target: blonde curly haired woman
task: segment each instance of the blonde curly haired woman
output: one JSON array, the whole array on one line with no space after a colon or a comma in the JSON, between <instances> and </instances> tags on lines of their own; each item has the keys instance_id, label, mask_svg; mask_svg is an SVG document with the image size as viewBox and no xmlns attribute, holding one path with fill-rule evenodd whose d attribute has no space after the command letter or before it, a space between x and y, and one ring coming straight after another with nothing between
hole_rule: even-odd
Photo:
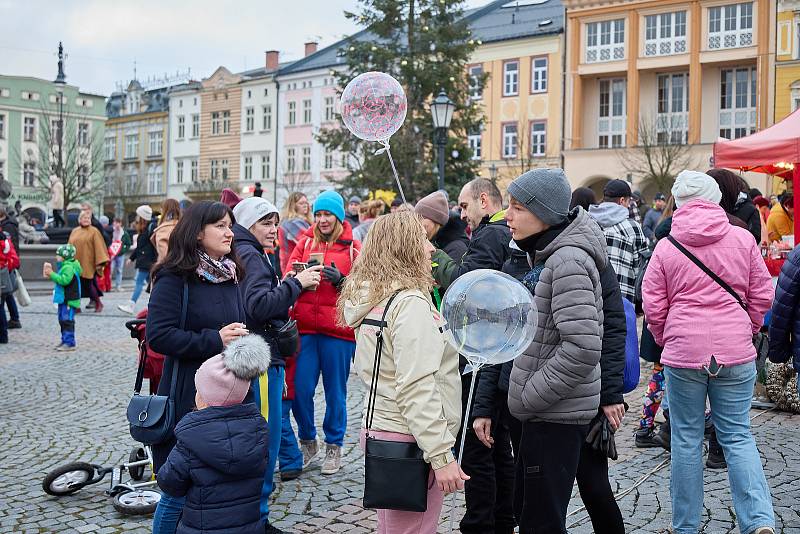
<instances>
[{"instance_id":1,"label":"blonde curly haired woman","mask_svg":"<svg viewBox=\"0 0 800 534\"><path fill-rule=\"evenodd\" d=\"M370 436L382 439L417 443L432 468L428 487L427 512L378 510L378 533L435 533L445 494L463 488L463 481L468 479L456 462L452 452L461 417L461 384L458 372L458 357L454 349L447 345L440 330L443 321L431 301L430 292L434 282L431 276L431 254L434 250L417 215L412 212L402 212L378 218L374 223L341 292L338 302L339 321L355 329L357 345L355 363L358 374L369 388L372 380L377 328L364 319L381 320L388 302L383 333L384 342L378 378ZM361 443L364 448L366 428L362 428ZM362 425L366 427L366 406Z\"/></svg>"}]
</instances>

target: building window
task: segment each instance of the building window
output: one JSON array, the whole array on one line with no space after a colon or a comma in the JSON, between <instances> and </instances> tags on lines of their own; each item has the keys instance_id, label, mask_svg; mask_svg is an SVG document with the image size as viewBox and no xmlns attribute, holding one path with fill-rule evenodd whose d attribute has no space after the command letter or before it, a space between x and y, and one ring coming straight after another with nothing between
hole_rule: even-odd
<instances>
[{"instance_id":1,"label":"building window","mask_svg":"<svg viewBox=\"0 0 800 534\"><path fill-rule=\"evenodd\" d=\"M230 112L228 111L224 111L221 113L222 117L222 129L224 134L226 134L230 133Z\"/></svg>"},{"instance_id":2,"label":"building window","mask_svg":"<svg viewBox=\"0 0 800 534\"><path fill-rule=\"evenodd\" d=\"M4 139L5 137L5 133L6 117L7 116L0 114L0 139Z\"/></svg>"},{"instance_id":3,"label":"building window","mask_svg":"<svg viewBox=\"0 0 800 534\"><path fill-rule=\"evenodd\" d=\"M261 157L261 175L262 179L269 179L271 175L271 152L265 152Z\"/></svg>"},{"instance_id":4,"label":"building window","mask_svg":"<svg viewBox=\"0 0 800 534\"><path fill-rule=\"evenodd\" d=\"M229 162L227 159L223 159L220 163L221 173L221 177L223 181L227 181L229 177Z\"/></svg>"},{"instance_id":5,"label":"building window","mask_svg":"<svg viewBox=\"0 0 800 534\"><path fill-rule=\"evenodd\" d=\"M310 124L312 119L312 102L309 98L303 101L303 124Z\"/></svg>"},{"instance_id":6,"label":"building window","mask_svg":"<svg viewBox=\"0 0 800 534\"><path fill-rule=\"evenodd\" d=\"M723 6L709 7L708 12L709 27L708 32L708 49L712 50L752 46L753 42L753 2L742 3Z\"/></svg>"},{"instance_id":7,"label":"building window","mask_svg":"<svg viewBox=\"0 0 800 534\"><path fill-rule=\"evenodd\" d=\"M61 121L58 119L51 119L51 129L50 131L52 135L51 144L57 144L59 139L61 139Z\"/></svg>"},{"instance_id":8,"label":"building window","mask_svg":"<svg viewBox=\"0 0 800 534\"><path fill-rule=\"evenodd\" d=\"M104 137L104 159L108 161L116 159L116 137Z\"/></svg>"},{"instance_id":9,"label":"building window","mask_svg":"<svg viewBox=\"0 0 800 534\"><path fill-rule=\"evenodd\" d=\"M4 180L5 178L5 161L1 160L0 161L0 181Z\"/></svg>"},{"instance_id":10,"label":"building window","mask_svg":"<svg viewBox=\"0 0 800 534\"><path fill-rule=\"evenodd\" d=\"M183 183L184 175L184 161L179 159L176 163L176 182L177 184L181 184Z\"/></svg>"},{"instance_id":11,"label":"building window","mask_svg":"<svg viewBox=\"0 0 800 534\"><path fill-rule=\"evenodd\" d=\"M531 93L540 93L547 92L548 82L548 57L540 57L532 59L532 64Z\"/></svg>"},{"instance_id":12,"label":"building window","mask_svg":"<svg viewBox=\"0 0 800 534\"><path fill-rule=\"evenodd\" d=\"M286 153L286 172L291 174L295 172L296 166L296 148L287 148Z\"/></svg>"},{"instance_id":13,"label":"building window","mask_svg":"<svg viewBox=\"0 0 800 534\"><path fill-rule=\"evenodd\" d=\"M136 166L130 166L128 170L127 179L124 185L124 191L126 195L130 195L136 193L138 190L138 172Z\"/></svg>"},{"instance_id":14,"label":"building window","mask_svg":"<svg viewBox=\"0 0 800 534\"><path fill-rule=\"evenodd\" d=\"M332 122L335 118L335 105L333 97L325 97L324 103L325 105L325 122Z\"/></svg>"},{"instance_id":15,"label":"building window","mask_svg":"<svg viewBox=\"0 0 800 534\"><path fill-rule=\"evenodd\" d=\"M129 134L125 136L125 159L138 158L138 150L139 138L138 134L134 133L135 134Z\"/></svg>"},{"instance_id":16,"label":"building window","mask_svg":"<svg viewBox=\"0 0 800 534\"><path fill-rule=\"evenodd\" d=\"M149 150L148 154L150 157L159 156L163 155L163 131L160 130L158 131L149 132Z\"/></svg>"},{"instance_id":17,"label":"building window","mask_svg":"<svg viewBox=\"0 0 800 534\"><path fill-rule=\"evenodd\" d=\"M325 149L324 156L323 169L329 170L333 168L333 164L334 158L333 152L330 148L326 147Z\"/></svg>"},{"instance_id":18,"label":"building window","mask_svg":"<svg viewBox=\"0 0 800 534\"><path fill-rule=\"evenodd\" d=\"M198 138L200 135L200 118L199 114L192 114L192 138Z\"/></svg>"},{"instance_id":19,"label":"building window","mask_svg":"<svg viewBox=\"0 0 800 534\"><path fill-rule=\"evenodd\" d=\"M311 167L311 147L302 147L302 158L301 165L302 171L306 172L310 171Z\"/></svg>"},{"instance_id":20,"label":"building window","mask_svg":"<svg viewBox=\"0 0 800 534\"><path fill-rule=\"evenodd\" d=\"M272 105L263 105L262 108L262 130L267 131L271 130L272 124Z\"/></svg>"},{"instance_id":21,"label":"building window","mask_svg":"<svg viewBox=\"0 0 800 534\"><path fill-rule=\"evenodd\" d=\"M220 112L211 112L211 135L219 135L221 128L221 121Z\"/></svg>"},{"instance_id":22,"label":"building window","mask_svg":"<svg viewBox=\"0 0 800 534\"><path fill-rule=\"evenodd\" d=\"M192 159L190 163L190 178L193 183L198 181L198 162L196 159Z\"/></svg>"},{"instance_id":23,"label":"building window","mask_svg":"<svg viewBox=\"0 0 800 534\"><path fill-rule=\"evenodd\" d=\"M35 184L35 180L36 162L26 162L23 166L23 186L28 187L33 187Z\"/></svg>"},{"instance_id":24,"label":"building window","mask_svg":"<svg viewBox=\"0 0 800 534\"><path fill-rule=\"evenodd\" d=\"M255 121L254 114L255 112L253 107L248 107L245 111L245 131L250 132L254 131L254 119Z\"/></svg>"},{"instance_id":25,"label":"building window","mask_svg":"<svg viewBox=\"0 0 800 534\"><path fill-rule=\"evenodd\" d=\"M219 160L213 159L210 162L210 177L213 182L219 178Z\"/></svg>"},{"instance_id":26,"label":"building window","mask_svg":"<svg viewBox=\"0 0 800 534\"><path fill-rule=\"evenodd\" d=\"M79 190L83 190L87 189L88 184L89 172L89 168L85 165L79 165L76 172L76 177L77 185Z\"/></svg>"},{"instance_id":27,"label":"building window","mask_svg":"<svg viewBox=\"0 0 800 534\"><path fill-rule=\"evenodd\" d=\"M472 160L481 160L482 156L482 135L480 125L475 127L471 128L468 134L468 144L472 154L471 157Z\"/></svg>"},{"instance_id":28,"label":"building window","mask_svg":"<svg viewBox=\"0 0 800 534\"><path fill-rule=\"evenodd\" d=\"M23 123L23 137L24 141L31 142L36 142L36 118L32 117L25 117Z\"/></svg>"},{"instance_id":29,"label":"building window","mask_svg":"<svg viewBox=\"0 0 800 534\"><path fill-rule=\"evenodd\" d=\"M517 157L518 149L518 125L515 123L503 124L503 158L509 159L513 159Z\"/></svg>"},{"instance_id":30,"label":"building window","mask_svg":"<svg viewBox=\"0 0 800 534\"><path fill-rule=\"evenodd\" d=\"M586 63L611 61L624 59L625 55L625 19L616 19L616 20L588 23L586 27L587 42L586 43Z\"/></svg>"},{"instance_id":31,"label":"building window","mask_svg":"<svg viewBox=\"0 0 800 534\"><path fill-rule=\"evenodd\" d=\"M658 14L645 16L645 42L644 55L648 57L662 55L687 53L686 26L686 11Z\"/></svg>"},{"instance_id":32,"label":"building window","mask_svg":"<svg viewBox=\"0 0 800 534\"><path fill-rule=\"evenodd\" d=\"M178 116L177 121L177 139L181 140L184 139L185 135L185 116Z\"/></svg>"},{"instance_id":33,"label":"building window","mask_svg":"<svg viewBox=\"0 0 800 534\"><path fill-rule=\"evenodd\" d=\"M243 165L244 169L244 180L252 180L252 156L245 156Z\"/></svg>"},{"instance_id":34,"label":"building window","mask_svg":"<svg viewBox=\"0 0 800 534\"><path fill-rule=\"evenodd\" d=\"M89 142L89 124L84 122L78 123L77 142L78 146L88 146Z\"/></svg>"},{"instance_id":35,"label":"building window","mask_svg":"<svg viewBox=\"0 0 800 534\"><path fill-rule=\"evenodd\" d=\"M469 75L469 95L471 99L476 100L482 99L483 85L483 69L482 65L474 65L469 67L468 71Z\"/></svg>"},{"instance_id":36,"label":"building window","mask_svg":"<svg viewBox=\"0 0 800 534\"><path fill-rule=\"evenodd\" d=\"M162 184L163 174L161 165L154 165L149 167L147 172L148 182L148 195L156 195L161 193L162 188Z\"/></svg>"},{"instance_id":37,"label":"building window","mask_svg":"<svg viewBox=\"0 0 800 534\"><path fill-rule=\"evenodd\" d=\"M687 142L688 130L688 98L689 94L688 83L688 73L678 73L674 74L664 74L658 75L657 107L658 111L656 123L657 144L683 144Z\"/></svg>"},{"instance_id":38,"label":"building window","mask_svg":"<svg viewBox=\"0 0 800 534\"><path fill-rule=\"evenodd\" d=\"M622 148L625 144L626 114L626 80L622 79L600 80L599 102L598 143L598 148Z\"/></svg>"},{"instance_id":39,"label":"building window","mask_svg":"<svg viewBox=\"0 0 800 534\"><path fill-rule=\"evenodd\" d=\"M292 101L288 103L288 125L296 125L296 102Z\"/></svg>"},{"instance_id":40,"label":"building window","mask_svg":"<svg viewBox=\"0 0 800 534\"><path fill-rule=\"evenodd\" d=\"M531 157L546 157L546 121L535 121L531 123L530 139L531 141Z\"/></svg>"},{"instance_id":41,"label":"building window","mask_svg":"<svg viewBox=\"0 0 800 534\"><path fill-rule=\"evenodd\" d=\"M515 60L504 63L504 79L503 96L513 96L518 95L519 75L519 62Z\"/></svg>"},{"instance_id":42,"label":"building window","mask_svg":"<svg viewBox=\"0 0 800 534\"><path fill-rule=\"evenodd\" d=\"M719 123L720 127L719 136L728 139L735 139L755 133L757 121L756 106L756 87L757 83L756 68L739 68L721 70L720 102Z\"/></svg>"}]
</instances>

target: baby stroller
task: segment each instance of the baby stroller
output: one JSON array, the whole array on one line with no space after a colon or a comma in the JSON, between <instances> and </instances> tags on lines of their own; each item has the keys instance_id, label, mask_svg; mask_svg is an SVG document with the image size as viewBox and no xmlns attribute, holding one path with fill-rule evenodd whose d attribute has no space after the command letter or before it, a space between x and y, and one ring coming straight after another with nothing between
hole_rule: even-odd
<instances>
[{"instance_id":1,"label":"baby stroller","mask_svg":"<svg viewBox=\"0 0 800 534\"><path fill-rule=\"evenodd\" d=\"M70 495L89 485L95 484L103 480L107 474L111 473L111 484L106 493L113 498L113 506L119 512L126 515L146 515L154 512L161 496L156 486L151 447L144 445L134 447L128 457L128 461L112 467L105 467L84 462L73 462L57 468L47 474L42 483L43 490L48 494L56 497ZM144 376L150 379L150 390L155 393L163 368L163 356L149 351L145 336L146 311L139 313L137 318L126 323L131 336L138 341L140 360L147 353ZM130 480L124 482L123 475L126 471ZM145 473L149 466L150 475L145 481Z\"/></svg>"}]
</instances>

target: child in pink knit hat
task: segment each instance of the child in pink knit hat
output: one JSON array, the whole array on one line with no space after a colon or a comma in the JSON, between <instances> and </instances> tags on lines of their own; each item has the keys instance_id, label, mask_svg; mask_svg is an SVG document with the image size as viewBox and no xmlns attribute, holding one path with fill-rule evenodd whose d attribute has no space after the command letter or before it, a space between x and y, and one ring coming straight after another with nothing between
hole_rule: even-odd
<instances>
[{"instance_id":1,"label":"child in pink knit hat","mask_svg":"<svg viewBox=\"0 0 800 534\"><path fill-rule=\"evenodd\" d=\"M249 402L243 404L252 380L268 370L270 362L270 346L258 335L247 335L230 343L222 354L217 355L204 362L195 375L197 410L184 416L175 428L176 445L156 476L161 490L173 497L185 497L186 502L176 534L196 532L235 532L239 534L262 534L266 527L260 516L260 500L268 453L268 426L257 406Z\"/></svg>"}]
</instances>

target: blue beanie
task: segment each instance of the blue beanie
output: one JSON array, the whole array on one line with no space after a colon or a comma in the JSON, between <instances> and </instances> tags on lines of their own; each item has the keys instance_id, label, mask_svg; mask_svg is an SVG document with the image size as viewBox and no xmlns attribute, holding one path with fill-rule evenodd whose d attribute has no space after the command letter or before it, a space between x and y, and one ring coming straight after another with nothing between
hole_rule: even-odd
<instances>
[{"instance_id":1,"label":"blue beanie","mask_svg":"<svg viewBox=\"0 0 800 534\"><path fill-rule=\"evenodd\" d=\"M342 196L334 190L329 190L320 194L316 199L313 205L313 213L315 214L320 211L327 211L333 214L338 219L340 223L344 222L345 214L344 201Z\"/></svg>"}]
</instances>

